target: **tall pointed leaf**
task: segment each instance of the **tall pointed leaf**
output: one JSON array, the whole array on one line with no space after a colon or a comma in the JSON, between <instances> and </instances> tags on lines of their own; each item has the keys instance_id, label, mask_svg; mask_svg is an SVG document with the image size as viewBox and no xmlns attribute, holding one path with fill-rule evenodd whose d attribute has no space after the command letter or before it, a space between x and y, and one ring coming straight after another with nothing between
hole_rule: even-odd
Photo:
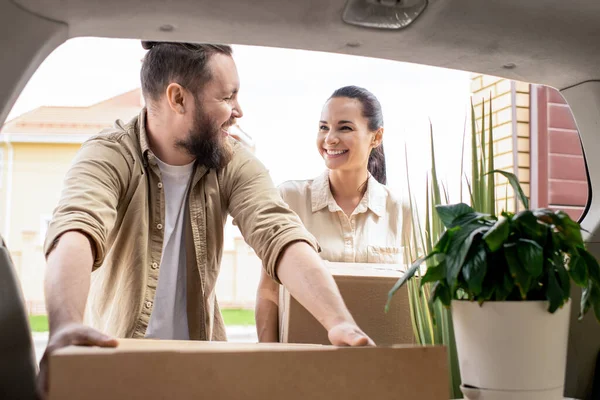
<instances>
[{"instance_id":1,"label":"tall pointed leaf","mask_svg":"<svg viewBox=\"0 0 600 400\"><path fill-rule=\"evenodd\" d=\"M476 209L481 209L479 201L479 194L477 184L479 181L479 170L478 166L477 145L477 135L476 118L475 109L471 100L472 129L471 134L471 146L472 182L473 185L472 190L472 198L473 196L472 206Z\"/></svg>"},{"instance_id":2,"label":"tall pointed leaf","mask_svg":"<svg viewBox=\"0 0 600 400\"><path fill-rule=\"evenodd\" d=\"M432 192L433 198L432 206L438 205L442 203L439 185L438 180L436 160L435 153L435 149L432 124L430 119L430 131L431 153L431 163L432 161L431 172L432 176L431 177ZM443 229L441 225L435 218L432 222L433 222L435 229L440 231Z\"/></svg>"},{"instance_id":3,"label":"tall pointed leaf","mask_svg":"<svg viewBox=\"0 0 600 400\"><path fill-rule=\"evenodd\" d=\"M483 212L490 212L486 208L488 203L487 202L487 193L485 181L484 177L485 173L486 163L486 156L485 152L486 148L485 141L485 101L486 100L482 99L481 109L482 115L481 121L480 142L480 152L481 156L479 162L479 181L475 184L478 188L480 199L480 206L479 210Z\"/></svg>"},{"instance_id":4,"label":"tall pointed leaf","mask_svg":"<svg viewBox=\"0 0 600 400\"><path fill-rule=\"evenodd\" d=\"M460 173L460 197L459 197L461 204L463 201L463 178L462 178L464 174L464 159L466 132L466 128L467 120L465 115L463 133L461 151Z\"/></svg>"},{"instance_id":5,"label":"tall pointed leaf","mask_svg":"<svg viewBox=\"0 0 600 400\"><path fill-rule=\"evenodd\" d=\"M492 98L490 93L489 108L489 129L488 152L488 156L487 171L494 171L494 151L493 147L494 143L493 134L492 103ZM495 214L496 203L495 196L495 178L494 174L487 174L487 187L488 193L487 197L488 203L488 210L483 211L491 214Z\"/></svg>"}]
</instances>

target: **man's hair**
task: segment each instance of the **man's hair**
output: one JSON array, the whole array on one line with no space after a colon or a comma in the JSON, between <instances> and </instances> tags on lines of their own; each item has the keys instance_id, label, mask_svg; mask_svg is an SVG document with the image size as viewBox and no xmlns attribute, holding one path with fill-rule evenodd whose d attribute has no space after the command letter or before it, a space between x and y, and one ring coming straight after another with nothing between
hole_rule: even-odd
<instances>
[{"instance_id":1,"label":"man's hair","mask_svg":"<svg viewBox=\"0 0 600 400\"><path fill-rule=\"evenodd\" d=\"M142 41L143 49L149 50L144 57L141 70L141 83L143 96L147 100L157 100L161 98L169 84L176 82L196 95L204 83L211 79L211 74L207 64L213 54L223 54L231 57L233 52L231 47L226 45L181 43L171 42L160 42Z\"/></svg>"}]
</instances>

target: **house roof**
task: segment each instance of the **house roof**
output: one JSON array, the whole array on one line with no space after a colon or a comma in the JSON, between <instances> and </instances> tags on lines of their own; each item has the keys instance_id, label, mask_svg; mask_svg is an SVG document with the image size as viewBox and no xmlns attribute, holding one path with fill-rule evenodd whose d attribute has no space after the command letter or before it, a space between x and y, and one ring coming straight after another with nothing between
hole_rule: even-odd
<instances>
[{"instance_id":1,"label":"house roof","mask_svg":"<svg viewBox=\"0 0 600 400\"><path fill-rule=\"evenodd\" d=\"M21 115L5 123L0 130L1 134L20 135L94 135L103 129L111 127L117 119L128 121L138 114L143 105L140 87L130 91L87 107L69 107L43 106Z\"/></svg>"}]
</instances>

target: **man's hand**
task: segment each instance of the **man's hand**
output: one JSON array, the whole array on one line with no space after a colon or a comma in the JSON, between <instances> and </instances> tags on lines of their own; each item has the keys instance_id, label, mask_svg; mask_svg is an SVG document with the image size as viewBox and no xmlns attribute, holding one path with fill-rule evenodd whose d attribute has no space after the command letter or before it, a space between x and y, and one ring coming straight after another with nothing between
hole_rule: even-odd
<instances>
[{"instance_id":1,"label":"man's hand","mask_svg":"<svg viewBox=\"0 0 600 400\"><path fill-rule=\"evenodd\" d=\"M38 378L37 385L38 395L40 399L45 399L48 391L48 365L50 355L57 350L72 345L108 347L115 347L119 344L116 339L111 337L82 324L72 323L60 328L50 336L48 344L40 364L40 372Z\"/></svg>"},{"instance_id":2,"label":"man's hand","mask_svg":"<svg viewBox=\"0 0 600 400\"><path fill-rule=\"evenodd\" d=\"M341 323L330 329L328 333L328 338L333 345L340 346L374 346L375 344L372 339L365 334L357 325L349 323Z\"/></svg>"},{"instance_id":3,"label":"man's hand","mask_svg":"<svg viewBox=\"0 0 600 400\"><path fill-rule=\"evenodd\" d=\"M277 268L277 274L280 280L287 288L295 299L309 311L321 324L328 332L328 337L331 343L335 345L357 346L374 345L373 341L358 327L345 305L337 286L332 276L317 253L306 242L296 242L289 245L284 251Z\"/></svg>"}]
</instances>

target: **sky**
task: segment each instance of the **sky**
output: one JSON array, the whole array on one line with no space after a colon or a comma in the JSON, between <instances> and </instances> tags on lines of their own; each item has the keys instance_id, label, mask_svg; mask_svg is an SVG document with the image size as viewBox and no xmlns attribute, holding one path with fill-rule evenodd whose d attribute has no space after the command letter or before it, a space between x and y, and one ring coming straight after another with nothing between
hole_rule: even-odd
<instances>
[{"instance_id":1,"label":"sky","mask_svg":"<svg viewBox=\"0 0 600 400\"><path fill-rule=\"evenodd\" d=\"M358 85L366 88L375 94L382 104L385 129L384 138L389 186L401 199L406 197L405 147L407 152L412 189L418 198L424 195L426 174L430 164L430 122L434 132L437 161L441 168L440 178L448 183L451 198L456 199L460 169L461 149L470 96L470 73L379 59L307 51L234 45L234 55L241 81L240 103L245 115L239 121L241 127L254 138L257 148L256 155L268 168L276 185L290 179L310 179L320 174L325 168L316 148L316 138L320 113L324 103L334 90L345 85ZM12 109L8 120L40 106L88 106L139 87L139 71L145 51L138 40L94 38L76 38L68 41L53 52L34 74Z\"/></svg>"}]
</instances>

